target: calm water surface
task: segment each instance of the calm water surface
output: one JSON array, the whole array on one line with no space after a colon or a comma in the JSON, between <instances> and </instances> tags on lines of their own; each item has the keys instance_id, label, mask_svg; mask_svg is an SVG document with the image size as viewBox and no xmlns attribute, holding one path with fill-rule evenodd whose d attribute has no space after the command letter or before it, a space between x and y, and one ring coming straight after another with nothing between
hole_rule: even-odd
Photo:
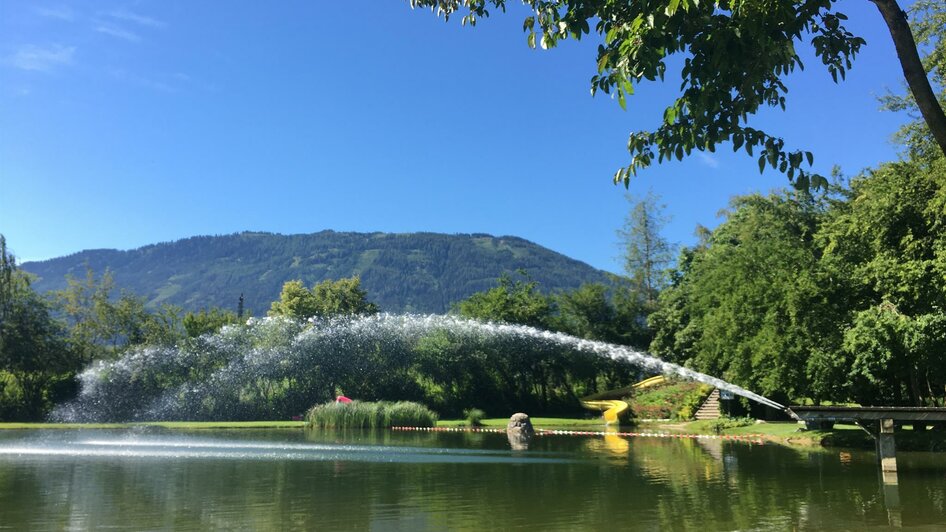
<instances>
[{"instance_id":1,"label":"calm water surface","mask_svg":"<svg viewBox=\"0 0 946 532\"><path fill-rule=\"evenodd\" d=\"M121 431L0 431L0 529L20 530L153 529L302 530L477 530L514 528L544 530L885 530L895 525L922 530L946 530L946 454L900 454L899 487L883 489L873 453L860 451L805 451L777 446L722 441L645 438L542 436L526 451L511 451L504 435L457 433L306 433L298 430L182 431L143 430Z\"/></svg>"}]
</instances>

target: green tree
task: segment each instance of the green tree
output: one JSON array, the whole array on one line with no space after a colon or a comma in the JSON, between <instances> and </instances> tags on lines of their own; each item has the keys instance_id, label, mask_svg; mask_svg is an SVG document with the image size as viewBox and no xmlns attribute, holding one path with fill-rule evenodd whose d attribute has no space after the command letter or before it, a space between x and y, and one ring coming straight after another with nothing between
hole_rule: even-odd
<instances>
[{"instance_id":1,"label":"green tree","mask_svg":"<svg viewBox=\"0 0 946 532\"><path fill-rule=\"evenodd\" d=\"M785 107L787 88L784 81L794 70L804 68L796 48L809 39L815 53L835 80L843 78L865 41L846 30L843 23L848 17L834 9L838 0L718 0L714 1L682 0L624 1L612 0L522 0L533 12L523 21L529 47L551 48L567 38L580 39L594 31L599 37L597 72L591 79L591 92L615 93L621 107L642 80L664 79L669 55L682 54L680 95L664 110L662 123L655 130L632 133L627 143L631 164L617 171L613 180L627 184L632 174L656 161L687 156L694 150L714 151L722 142L731 142L734 150L744 149L750 156L758 155L760 171L767 165L784 173L798 188L827 187L826 179L803 168L803 163L812 164L812 152L787 149L783 139L748 125L749 117L765 107ZM888 26L910 90L940 151L946 154L946 117L927 77L904 12L895 0L873 0ZM428 7L446 18L460 11L463 23L475 25L478 19L489 15L490 6L505 10L506 0L410 0L411 7Z\"/></svg>"},{"instance_id":2,"label":"green tree","mask_svg":"<svg viewBox=\"0 0 946 532\"><path fill-rule=\"evenodd\" d=\"M236 313L215 307L208 310L204 308L197 312L188 312L183 316L182 324L188 337L197 337L205 334L217 332L222 326L240 323L240 319Z\"/></svg>"},{"instance_id":3,"label":"green tree","mask_svg":"<svg viewBox=\"0 0 946 532\"><path fill-rule=\"evenodd\" d=\"M842 362L832 365L822 361L821 366L851 368L847 375L835 369L836 379L847 377L844 382L849 394L856 400L867 403L907 404L920 405L942 403L946 381L946 339L943 328L943 310L946 306L946 159L937 156L933 161L910 160L887 164L853 180L850 200L833 212L818 235L824 250L823 267L844 289L849 322L845 329L843 349L835 354Z\"/></svg>"},{"instance_id":4,"label":"green tree","mask_svg":"<svg viewBox=\"0 0 946 532\"><path fill-rule=\"evenodd\" d=\"M844 350L850 365L848 376L851 398L863 404L876 404L878 400L888 404L923 406L939 406L943 404L946 361L946 315L938 313L915 316L906 315L890 302L885 302L856 313L852 325L844 334Z\"/></svg>"},{"instance_id":5,"label":"green tree","mask_svg":"<svg viewBox=\"0 0 946 532\"><path fill-rule=\"evenodd\" d=\"M650 342L650 332L647 326L647 310L634 290L625 279L614 276L612 285L608 286L599 283L585 284L577 289L560 293L554 297L557 314L551 322L551 328L582 338L638 347L646 348Z\"/></svg>"},{"instance_id":6,"label":"green tree","mask_svg":"<svg viewBox=\"0 0 946 532\"><path fill-rule=\"evenodd\" d=\"M618 231L624 253L624 268L638 296L648 307L653 307L660 290L665 285L667 269L672 261L672 246L661 234L663 228L669 220L663 213L663 207L655 195L649 193L639 200L635 200L632 196L628 196L628 200L633 205L622 229Z\"/></svg>"},{"instance_id":7,"label":"green tree","mask_svg":"<svg viewBox=\"0 0 946 532\"><path fill-rule=\"evenodd\" d=\"M102 346L110 344L114 347L115 338L113 333L115 320L114 311L109 300L111 292L114 288L114 282L111 273L107 269L98 280L91 268L86 268L86 275L83 281L67 274L67 288L52 292L51 296L54 306L65 319L69 332L69 341L84 361L88 362L96 358Z\"/></svg>"},{"instance_id":8,"label":"green tree","mask_svg":"<svg viewBox=\"0 0 946 532\"><path fill-rule=\"evenodd\" d=\"M650 349L664 357L728 379L768 395L885 405L937 405L946 402L946 201L946 159L938 155L931 160L913 159L883 165L852 180L849 189L815 199L803 193L780 193L768 197L750 196L735 199L725 221L712 234L704 246L684 251L669 287L660 296L661 307L649 320L656 333Z\"/></svg>"},{"instance_id":9,"label":"green tree","mask_svg":"<svg viewBox=\"0 0 946 532\"><path fill-rule=\"evenodd\" d=\"M64 340L63 330L58 322L52 317L47 302L32 290L28 275L18 270L14 256L7 251L5 237L0 234L0 419L13 420L40 420L48 411L54 401L70 391L72 374L78 365Z\"/></svg>"},{"instance_id":10,"label":"green tree","mask_svg":"<svg viewBox=\"0 0 946 532\"><path fill-rule=\"evenodd\" d=\"M507 274L503 274L498 281L498 285L484 292L479 292L458 303L457 310L462 317L526 325L542 328L548 327L554 308L552 300L538 291L537 283L531 280L513 279ZM520 271L520 276L525 276L524 272Z\"/></svg>"},{"instance_id":11,"label":"green tree","mask_svg":"<svg viewBox=\"0 0 946 532\"><path fill-rule=\"evenodd\" d=\"M107 270L99 277L88 267L85 278L81 280L67 275L67 288L51 293L54 308L66 319L70 344L85 362L99 358L115 356L130 346L146 344L172 344L184 337L179 308L165 304L152 313L147 310L143 298L123 290L116 299L112 297L115 286L111 272Z\"/></svg>"},{"instance_id":12,"label":"green tree","mask_svg":"<svg viewBox=\"0 0 946 532\"><path fill-rule=\"evenodd\" d=\"M149 311L144 327L143 343L151 345L172 345L181 340L187 335L183 324L182 309L176 305L162 304L156 309ZM143 305L143 299L138 299Z\"/></svg>"},{"instance_id":13,"label":"green tree","mask_svg":"<svg viewBox=\"0 0 946 532\"><path fill-rule=\"evenodd\" d=\"M337 280L326 280L313 286L311 290L306 288L300 280L289 281L284 284L280 295L280 299L272 303L269 315L293 317L297 319L320 318L336 316L369 315L379 312L377 305L368 300L366 291L361 290L359 277L353 277Z\"/></svg>"},{"instance_id":14,"label":"green tree","mask_svg":"<svg viewBox=\"0 0 946 532\"><path fill-rule=\"evenodd\" d=\"M663 308L652 316L651 322L657 330L651 348L657 354L729 380L764 394L780 398L807 394L805 370L809 353L822 337L833 330L832 315L825 296L832 288L819 274L814 234L828 204L803 193L781 193L766 197L755 195L734 199L726 219L712 234L708 246L690 251L681 259L681 272L661 297Z\"/></svg>"}]
</instances>

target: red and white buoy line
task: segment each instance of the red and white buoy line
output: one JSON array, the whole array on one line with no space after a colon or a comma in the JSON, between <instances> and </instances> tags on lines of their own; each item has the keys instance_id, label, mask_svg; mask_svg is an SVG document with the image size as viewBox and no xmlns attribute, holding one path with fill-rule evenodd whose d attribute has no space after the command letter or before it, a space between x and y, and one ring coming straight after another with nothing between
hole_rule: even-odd
<instances>
[{"instance_id":1,"label":"red and white buoy line","mask_svg":"<svg viewBox=\"0 0 946 532\"><path fill-rule=\"evenodd\" d=\"M506 429L473 427L414 427L404 426L402 427L391 427L391 431L407 431L430 432L464 432L487 433L505 433Z\"/></svg>"},{"instance_id":2,"label":"red and white buoy line","mask_svg":"<svg viewBox=\"0 0 946 532\"><path fill-rule=\"evenodd\" d=\"M609 436L663 438L690 439L730 440L762 445L765 441L763 436L758 434L736 435L718 435L660 432L627 432L560 430L538 428L536 432L536 436L555 436L559 435L574 436ZM501 434L506 432L506 429L494 428L464 427L390 427L394 431L439 432L455 432L494 433Z\"/></svg>"}]
</instances>

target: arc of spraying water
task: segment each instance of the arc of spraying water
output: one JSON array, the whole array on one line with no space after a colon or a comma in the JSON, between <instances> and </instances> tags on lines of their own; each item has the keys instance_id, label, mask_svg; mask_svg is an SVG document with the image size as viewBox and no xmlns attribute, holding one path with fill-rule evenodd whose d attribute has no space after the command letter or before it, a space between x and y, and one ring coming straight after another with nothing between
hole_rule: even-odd
<instances>
[{"instance_id":1,"label":"arc of spraying water","mask_svg":"<svg viewBox=\"0 0 946 532\"><path fill-rule=\"evenodd\" d=\"M97 362L81 374L82 389L77 400L58 407L50 417L60 421L95 421L108 416L116 406L130 399L135 405L132 417L136 419L166 419L191 412L194 402L227 400L227 391L261 376L274 378L300 371L333 356L344 356L345 350L365 339L374 339L382 343L413 341L440 329L477 338L505 338L535 341L628 363L659 373L705 383L775 409L785 411L786 407L770 399L718 378L671 363L630 347L579 338L558 332L551 332L523 325L483 322L453 316L380 313L373 316L317 320L307 325L282 318L250 319L245 327L230 327L200 339L218 355L225 354L227 362L199 380L191 380L150 397L147 404L134 403L147 383L141 376L158 375L167 368L176 371L189 368L203 355L188 348L141 348L111 362ZM287 341L276 348L254 348L253 340L274 335L285 337Z\"/></svg>"}]
</instances>

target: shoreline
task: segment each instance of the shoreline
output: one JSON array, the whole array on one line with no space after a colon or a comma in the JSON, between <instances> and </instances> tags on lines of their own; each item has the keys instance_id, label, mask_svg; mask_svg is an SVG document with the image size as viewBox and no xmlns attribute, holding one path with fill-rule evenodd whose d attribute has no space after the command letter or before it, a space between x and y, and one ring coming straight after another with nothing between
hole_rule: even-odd
<instances>
[{"instance_id":1,"label":"shoreline","mask_svg":"<svg viewBox=\"0 0 946 532\"><path fill-rule=\"evenodd\" d=\"M752 425L714 430L713 422L676 422L661 420L614 427L615 431L625 431L660 433L675 435L724 436L738 438L756 438L766 442L798 448L844 448L873 449L875 445L873 438L859 427L852 425L838 425L832 430L805 430L795 422L758 422ZM305 429L306 421L275 421L175 421L108 423L0 422L0 430L93 430L147 428L158 428L170 430L198 430L225 429L242 430L265 429ZM946 452L946 432L901 430L897 434L897 451L936 452ZM532 417L536 429L605 431L607 427L598 419L558 418ZM482 420L481 428L504 429L508 421L504 418L491 418ZM471 428L465 420L439 420L436 428Z\"/></svg>"}]
</instances>

